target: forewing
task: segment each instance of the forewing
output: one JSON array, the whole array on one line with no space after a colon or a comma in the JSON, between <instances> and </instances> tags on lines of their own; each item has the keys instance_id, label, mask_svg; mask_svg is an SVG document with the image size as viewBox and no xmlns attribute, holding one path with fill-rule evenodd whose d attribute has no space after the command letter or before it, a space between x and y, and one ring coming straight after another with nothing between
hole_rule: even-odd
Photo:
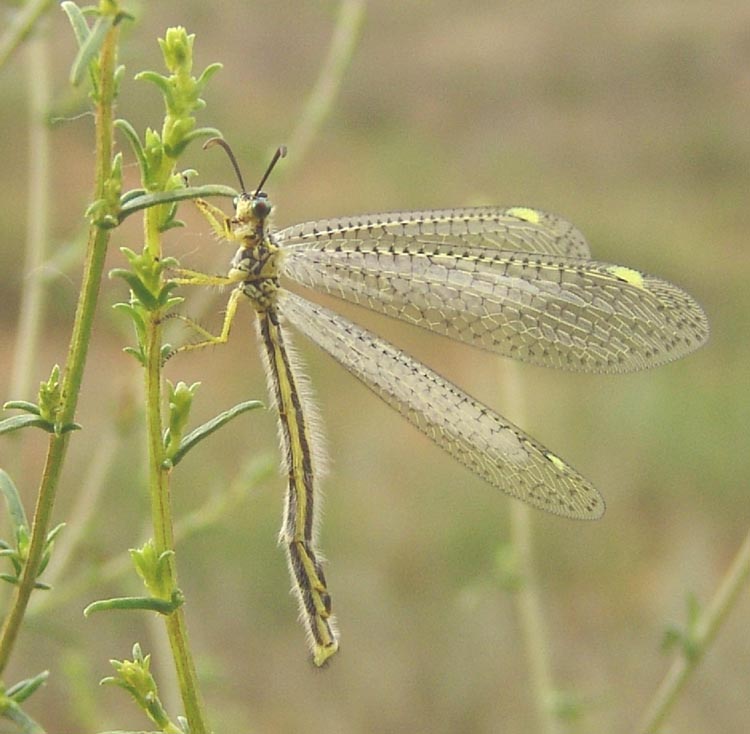
<instances>
[{"instance_id":1,"label":"forewing","mask_svg":"<svg viewBox=\"0 0 750 734\"><path fill-rule=\"evenodd\" d=\"M355 237L353 233L304 241L282 250L281 272L298 283L475 346L537 365L584 372L626 372L650 367L682 357L702 345L708 337L707 317L695 300L680 288L659 278L629 268L576 257L520 252L467 244L446 234L440 243L432 236L389 234L383 237Z\"/></svg>"},{"instance_id":2,"label":"forewing","mask_svg":"<svg viewBox=\"0 0 750 734\"><path fill-rule=\"evenodd\" d=\"M279 310L290 322L319 345L393 408L453 457L498 489L539 509L574 519L596 519L604 513L604 501L595 488L575 470L521 430L416 360L408 356L386 341L331 311L287 291L279 293Z\"/></svg>"},{"instance_id":3,"label":"forewing","mask_svg":"<svg viewBox=\"0 0 750 734\"><path fill-rule=\"evenodd\" d=\"M282 247L292 247L306 243L324 243L330 241L377 241L380 246L412 244L412 249L418 249L426 243L449 252L459 246L532 253L542 253L585 258L591 257L589 247L583 234L570 222L554 214L523 206L505 207L481 207L368 214L313 221L295 225L275 234Z\"/></svg>"}]
</instances>

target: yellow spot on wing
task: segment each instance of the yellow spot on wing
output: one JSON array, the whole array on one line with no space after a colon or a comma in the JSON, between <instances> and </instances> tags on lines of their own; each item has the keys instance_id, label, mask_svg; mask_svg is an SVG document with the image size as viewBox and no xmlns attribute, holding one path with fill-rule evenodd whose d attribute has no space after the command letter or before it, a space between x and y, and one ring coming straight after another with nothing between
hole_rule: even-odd
<instances>
[{"instance_id":1,"label":"yellow spot on wing","mask_svg":"<svg viewBox=\"0 0 750 734\"><path fill-rule=\"evenodd\" d=\"M538 224L540 220L540 214L536 210L525 207L514 207L507 210L507 214L516 218L536 224Z\"/></svg>"},{"instance_id":2,"label":"yellow spot on wing","mask_svg":"<svg viewBox=\"0 0 750 734\"><path fill-rule=\"evenodd\" d=\"M613 265L606 269L618 279L637 287L642 288L644 287L644 280L641 273L633 269L622 266Z\"/></svg>"},{"instance_id":3,"label":"yellow spot on wing","mask_svg":"<svg viewBox=\"0 0 750 734\"><path fill-rule=\"evenodd\" d=\"M568 471L569 469L568 465L564 461L554 454L550 452L546 452L545 455L548 460L555 466L555 468L561 471Z\"/></svg>"}]
</instances>

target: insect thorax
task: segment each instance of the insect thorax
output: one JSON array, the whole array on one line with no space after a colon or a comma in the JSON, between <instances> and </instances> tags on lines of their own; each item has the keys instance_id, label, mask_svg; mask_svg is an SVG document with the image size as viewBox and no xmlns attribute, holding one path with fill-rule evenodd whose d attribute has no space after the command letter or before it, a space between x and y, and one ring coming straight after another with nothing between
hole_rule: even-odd
<instances>
[{"instance_id":1,"label":"insect thorax","mask_svg":"<svg viewBox=\"0 0 750 734\"><path fill-rule=\"evenodd\" d=\"M243 274L242 289L244 293L251 301L255 309L259 311L265 311L274 304L280 286L278 272L278 257L279 249L271 238L267 237L259 241L252 242L249 237L237 251L231 263L231 273L239 273Z\"/></svg>"}]
</instances>

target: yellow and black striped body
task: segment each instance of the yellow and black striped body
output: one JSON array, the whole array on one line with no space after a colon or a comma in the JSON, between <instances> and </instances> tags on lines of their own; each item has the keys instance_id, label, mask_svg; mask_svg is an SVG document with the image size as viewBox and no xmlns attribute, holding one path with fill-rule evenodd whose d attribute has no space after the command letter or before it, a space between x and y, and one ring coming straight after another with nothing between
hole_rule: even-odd
<instances>
[{"instance_id":1,"label":"yellow and black striped body","mask_svg":"<svg viewBox=\"0 0 750 734\"><path fill-rule=\"evenodd\" d=\"M283 524L279 539L286 549L290 571L300 606L300 614L307 626L315 664L321 666L338 649L338 643L331 614L331 601L321 563L318 558L314 539L317 522L318 478L318 464L322 462L315 432L315 407L300 380L301 370L295 369L296 357L277 307L279 285L275 260L278 250L267 235L263 241L250 248L242 247L238 252L232 267L249 275L240 287L256 309L258 333L264 351L263 356L269 391L278 417L283 469L289 478Z\"/></svg>"},{"instance_id":2,"label":"yellow and black striped body","mask_svg":"<svg viewBox=\"0 0 750 734\"><path fill-rule=\"evenodd\" d=\"M266 225L271 209L262 193L240 195L234 217L220 219L215 208L201 200L199 206L219 236L242 243L232 261L228 281L238 283L228 306L226 327L221 337L225 340L241 293L248 297L256 313L258 334L263 350L263 359L269 392L278 416L279 437L282 450L282 470L289 477L283 523L278 541L285 547L294 588L300 607L300 615L306 625L315 665L321 666L338 650L338 639L331 611L331 600L316 545L316 531L321 490L318 486L325 464L316 410L279 309L279 265L280 249Z\"/></svg>"}]
</instances>

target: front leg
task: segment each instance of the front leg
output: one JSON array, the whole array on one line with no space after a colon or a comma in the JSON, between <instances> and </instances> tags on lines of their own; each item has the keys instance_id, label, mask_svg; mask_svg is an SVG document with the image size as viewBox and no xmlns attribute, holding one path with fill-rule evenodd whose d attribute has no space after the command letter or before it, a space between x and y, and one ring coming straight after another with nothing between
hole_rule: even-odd
<instances>
[{"instance_id":1,"label":"front leg","mask_svg":"<svg viewBox=\"0 0 750 734\"><path fill-rule=\"evenodd\" d=\"M184 345L174 350L178 352L192 350L215 344L221 344L227 342L239 300L243 293L242 281L244 281L246 274L233 268L228 275L211 275L198 271L181 268L173 268L176 277L170 278L170 282L182 285L222 286L238 284L233 290L229 299L221 332L219 335L214 335L187 316L177 314L173 315L186 323L202 337L201 341Z\"/></svg>"},{"instance_id":2,"label":"front leg","mask_svg":"<svg viewBox=\"0 0 750 734\"><path fill-rule=\"evenodd\" d=\"M233 290L228 301L221 333L219 335L215 335L202 327L194 321L184 316L177 314L175 316L191 326L203 338L200 342L185 344L179 347L174 351L178 352L189 351L203 348L207 346L227 343L231 327L235 317L239 300L243 295L242 287L240 286Z\"/></svg>"},{"instance_id":3,"label":"front leg","mask_svg":"<svg viewBox=\"0 0 750 734\"><path fill-rule=\"evenodd\" d=\"M215 235L220 239L232 241L239 239L232 229L232 220L224 211L210 203L202 199L196 199L195 204L201 213L208 222Z\"/></svg>"},{"instance_id":4,"label":"front leg","mask_svg":"<svg viewBox=\"0 0 750 734\"><path fill-rule=\"evenodd\" d=\"M245 279L245 274L239 271L232 269L228 275L212 275L197 271L181 268L175 268L171 270L178 276L170 278L170 281L182 285L217 286L223 286L235 284Z\"/></svg>"}]
</instances>

